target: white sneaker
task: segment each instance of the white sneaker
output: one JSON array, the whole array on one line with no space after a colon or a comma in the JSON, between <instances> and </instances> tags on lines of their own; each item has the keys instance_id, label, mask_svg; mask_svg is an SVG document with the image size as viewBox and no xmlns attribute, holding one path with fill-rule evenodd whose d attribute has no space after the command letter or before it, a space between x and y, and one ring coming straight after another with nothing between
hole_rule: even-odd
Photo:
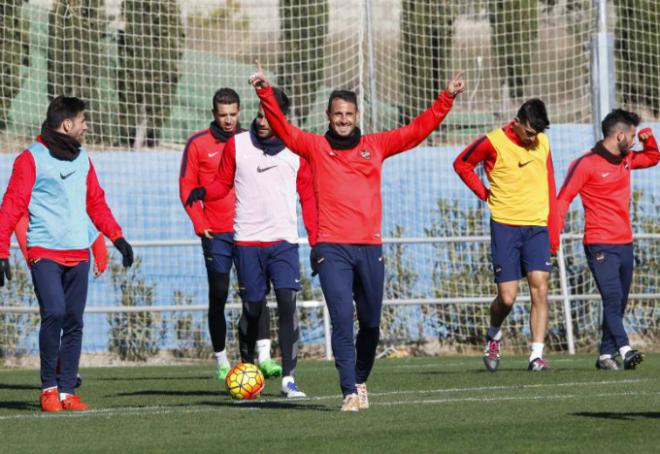
<instances>
[{"instance_id":1,"label":"white sneaker","mask_svg":"<svg viewBox=\"0 0 660 454\"><path fill-rule=\"evenodd\" d=\"M359 406L359 399L357 394L350 394L344 397L340 411L345 412L358 412L360 407Z\"/></svg>"},{"instance_id":2,"label":"white sneaker","mask_svg":"<svg viewBox=\"0 0 660 454\"><path fill-rule=\"evenodd\" d=\"M287 376L282 378L282 389L281 387L282 394L288 398L303 398L307 395L299 389L296 384L294 378L290 376Z\"/></svg>"},{"instance_id":3,"label":"white sneaker","mask_svg":"<svg viewBox=\"0 0 660 454\"><path fill-rule=\"evenodd\" d=\"M356 384L357 394L359 402L359 410L365 410L369 408L369 404L367 388L366 382L361 384Z\"/></svg>"}]
</instances>

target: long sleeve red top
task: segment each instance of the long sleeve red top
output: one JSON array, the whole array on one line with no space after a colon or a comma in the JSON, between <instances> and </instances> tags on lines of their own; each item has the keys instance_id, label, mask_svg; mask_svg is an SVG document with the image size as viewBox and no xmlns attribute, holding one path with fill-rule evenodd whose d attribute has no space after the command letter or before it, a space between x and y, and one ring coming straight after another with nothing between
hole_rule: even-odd
<instances>
[{"instance_id":1,"label":"long sleeve red top","mask_svg":"<svg viewBox=\"0 0 660 454\"><path fill-rule=\"evenodd\" d=\"M15 160L11 177L0 208L0 259L9 257L10 238L22 216L27 212L36 178L36 171L34 159L29 151L24 151ZM124 235L116 221L105 199L105 193L99 183L93 164L90 159L90 166L87 178L86 209L90 218L98 230L113 241ZM48 259L67 266L72 266L82 261L89 260L89 249L63 251L31 246L27 251L29 260Z\"/></svg>"},{"instance_id":2,"label":"long sleeve red top","mask_svg":"<svg viewBox=\"0 0 660 454\"><path fill-rule=\"evenodd\" d=\"M487 201L489 196L489 190L476 172L476 167L482 162L486 173L489 177L497 161L497 152L487 136L482 136L463 150L454 161L454 169L462 180L475 194L481 201ZM558 247L560 230L557 214L556 186L551 154L546 161L547 171L547 184L549 208L547 222L552 252L555 253ZM517 145L524 148L512 128L511 122L502 129L507 138ZM526 190L534 190L537 188L529 188Z\"/></svg>"},{"instance_id":3,"label":"long sleeve red top","mask_svg":"<svg viewBox=\"0 0 660 454\"><path fill-rule=\"evenodd\" d=\"M191 207L185 204L192 189L209 184L213 181L216 175L220 161L227 143L213 136L212 132L207 128L192 135L188 141L184 150L181 162L179 184L181 202L192 222L196 234L201 236L206 229L214 233L231 233L233 229L235 202L235 196L234 191L229 191L225 197L204 204L196 203Z\"/></svg>"},{"instance_id":4,"label":"long sleeve red top","mask_svg":"<svg viewBox=\"0 0 660 454\"><path fill-rule=\"evenodd\" d=\"M297 173L296 182L296 189L301 203L303 222L308 234L308 241L311 246L315 246L318 233L318 215L316 199L313 188L312 175L309 164L304 159L300 158L300 166ZM228 140L218 167L216 177L211 183L205 186L207 192L204 200L212 201L224 198L234 190L234 185L236 174L236 142L233 136ZM241 203L249 203L249 201L244 201Z\"/></svg>"},{"instance_id":5,"label":"long sleeve red top","mask_svg":"<svg viewBox=\"0 0 660 454\"><path fill-rule=\"evenodd\" d=\"M631 192L630 171L654 166L660 161L660 154L655 138L651 135L643 143L643 150L639 152L630 152L625 157L612 155L600 142L589 152L572 162L558 197L558 212L562 228L569 206L578 193L583 203L585 218L584 244L627 244L633 241L630 213Z\"/></svg>"},{"instance_id":6,"label":"long sleeve red top","mask_svg":"<svg viewBox=\"0 0 660 454\"><path fill-rule=\"evenodd\" d=\"M425 139L444 119L453 106L453 98L443 90L431 107L406 126L394 130L372 134L363 135L356 147L346 150L334 150L324 136L303 131L290 124L280 110L271 87L257 89L267 120L277 135L290 150L304 158L310 164L319 213L318 243L366 244L382 244L381 224L382 220L381 176L383 162L386 158L415 147Z\"/></svg>"}]
</instances>

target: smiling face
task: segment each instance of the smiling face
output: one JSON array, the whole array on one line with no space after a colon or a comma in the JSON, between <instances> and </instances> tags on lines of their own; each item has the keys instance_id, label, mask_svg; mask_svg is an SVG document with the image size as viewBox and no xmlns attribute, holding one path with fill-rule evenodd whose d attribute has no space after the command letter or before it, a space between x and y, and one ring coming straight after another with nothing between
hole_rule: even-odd
<instances>
[{"instance_id":1,"label":"smiling face","mask_svg":"<svg viewBox=\"0 0 660 454\"><path fill-rule=\"evenodd\" d=\"M79 112L76 116L70 119L65 119L62 123L60 128L61 132L65 134L79 142L82 143L85 133L89 130L86 121L86 117L84 112Z\"/></svg>"},{"instance_id":2,"label":"smiling face","mask_svg":"<svg viewBox=\"0 0 660 454\"><path fill-rule=\"evenodd\" d=\"M234 133L237 127L240 111L239 107L237 103L227 104L222 104L218 103L212 111L216 124L224 131L228 133Z\"/></svg>"},{"instance_id":3,"label":"smiling face","mask_svg":"<svg viewBox=\"0 0 660 454\"><path fill-rule=\"evenodd\" d=\"M329 122L329 128L335 132L339 137L347 137L351 135L355 129L357 122L359 119L359 113L355 104L344 100L340 98L336 98L332 100L330 110L326 112Z\"/></svg>"}]
</instances>

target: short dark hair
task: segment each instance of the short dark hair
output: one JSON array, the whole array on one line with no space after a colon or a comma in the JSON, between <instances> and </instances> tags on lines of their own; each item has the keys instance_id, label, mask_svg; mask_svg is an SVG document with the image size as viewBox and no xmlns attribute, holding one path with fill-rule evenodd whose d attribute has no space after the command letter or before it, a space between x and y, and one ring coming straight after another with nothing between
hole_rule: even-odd
<instances>
[{"instance_id":1,"label":"short dark hair","mask_svg":"<svg viewBox=\"0 0 660 454\"><path fill-rule=\"evenodd\" d=\"M85 111L86 105L84 101L76 97L68 97L59 95L52 100L48 107L46 117L46 122L47 126L53 129L58 129L66 119L74 119L80 113Z\"/></svg>"},{"instance_id":2,"label":"short dark hair","mask_svg":"<svg viewBox=\"0 0 660 454\"><path fill-rule=\"evenodd\" d=\"M327 111L330 112L332 108L332 104L335 99L340 99L347 102L352 103L356 106L356 111L358 107L357 96L355 92L347 90L333 90L330 95L327 108Z\"/></svg>"},{"instance_id":3,"label":"short dark hair","mask_svg":"<svg viewBox=\"0 0 660 454\"><path fill-rule=\"evenodd\" d=\"M519 109L517 115L518 120L522 123L528 123L536 132L540 133L546 130L550 124L545 104L540 98L532 98L523 103Z\"/></svg>"},{"instance_id":4,"label":"short dark hair","mask_svg":"<svg viewBox=\"0 0 660 454\"><path fill-rule=\"evenodd\" d=\"M215 112L217 104L224 104L228 105L233 104L237 104L240 110L240 98L237 92L231 88L225 87L226 88L221 88L216 91L213 97L213 105L212 107Z\"/></svg>"},{"instance_id":5,"label":"short dark hair","mask_svg":"<svg viewBox=\"0 0 660 454\"><path fill-rule=\"evenodd\" d=\"M277 87L273 87L273 92L277 102L280 109L284 115L288 115L291 103L287 95L282 89Z\"/></svg>"},{"instance_id":6,"label":"short dark hair","mask_svg":"<svg viewBox=\"0 0 660 454\"><path fill-rule=\"evenodd\" d=\"M606 137L615 131L617 125L622 124L637 127L641 121L641 117L634 112L628 111L621 109L614 109L602 119L601 127L604 137Z\"/></svg>"}]
</instances>

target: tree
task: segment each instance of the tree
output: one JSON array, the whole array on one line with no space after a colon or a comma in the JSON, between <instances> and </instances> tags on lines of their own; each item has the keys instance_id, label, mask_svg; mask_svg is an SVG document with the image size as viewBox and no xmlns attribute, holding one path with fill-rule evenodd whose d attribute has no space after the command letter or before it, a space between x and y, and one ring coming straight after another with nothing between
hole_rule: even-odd
<instances>
[{"instance_id":1,"label":"tree","mask_svg":"<svg viewBox=\"0 0 660 454\"><path fill-rule=\"evenodd\" d=\"M453 25L456 14L455 2L448 0L403 0L401 19L401 38L399 51L401 64L401 78L400 93L402 97L400 108L401 123L406 123L426 109L435 98L449 76Z\"/></svg>"},{"instance_id":2,"label":"tree","mask_svg":"<svg viewBox=\"0 0 660 454\"><path fill-rule=\"evenodd\" d=\"M279 11L281 26L279 69L278 84L291 96L293 119L300 126L306 120L323 76L325 43L328 30L328 0L279 0Z\"/></svg>"},{"instance_id":3,"label":"tree","mask_svg":"<svg viewBox=\"0 0 660 454\"><path fill-rule=\"evenodd\" d=\"M183 52L182 48L184 35L180 9L176 0L147 1L125 0L122 4L122 12L126 23L125 29L119 32L119 58L118 91L120 107L121 142L131 144L135 143L140 128L144 128L144 137L146 145L153 146L158 144L163 124L169 118L181 72L179 66Z\"/></svg>"},{"instance_id":4,"label":"tree","mask_svg":"<svg viewBox=\"0 0 660 454\"><path fill-rule=\"evenodd\" d=\"M90 127L88 137L92 141L99 141L104 137L110 138L109 122L101 120L100 91L99 81L105 58L101 43L106 24L103 0L56 0L49 14L48 35L49 33L47 67L48 83L47 87L49 100L61 95L79 97L87 103L86 116Z\"/></svg>"},{"instance_id":5,"label":"tree","mask_svg":"<svg viewBox=\"0 0 660 454\"><path fill-rule=\"evenodd\" d=\"M21 79L20 75L21 65L27 66L29 62L29 43L28 22L22 19L22 6L28 0L0 0L0 130L6 128L8 121L9 111L12 101L18 93L21 85Z\"/></svg>"},{"instance_id":6,"label":"tree","mask_svg":"<svg viewBox=\"0 0 660 454\"><path fill-rule=\"evenodd\" d=\"M506 82L510 98L523 98L524 90L532 70L532 58L533 52L537 45L538 33L538 7L537 0L492 0L488 2L492 46L496 56L501 78Z\"/></svg>"},{"instance_id":7,"label":"tree","mask_svg":"<svg viewBox=\"0 0 660 454\"><path fill-rule=\"evenodd\" d=\"M648 107L656 117L660 112L660 11L655 0L621 0L616 3L617 20L615 34L615 46L617 57L617 87L625 103L635 103Z\"/></svg>"}]
</instances>

